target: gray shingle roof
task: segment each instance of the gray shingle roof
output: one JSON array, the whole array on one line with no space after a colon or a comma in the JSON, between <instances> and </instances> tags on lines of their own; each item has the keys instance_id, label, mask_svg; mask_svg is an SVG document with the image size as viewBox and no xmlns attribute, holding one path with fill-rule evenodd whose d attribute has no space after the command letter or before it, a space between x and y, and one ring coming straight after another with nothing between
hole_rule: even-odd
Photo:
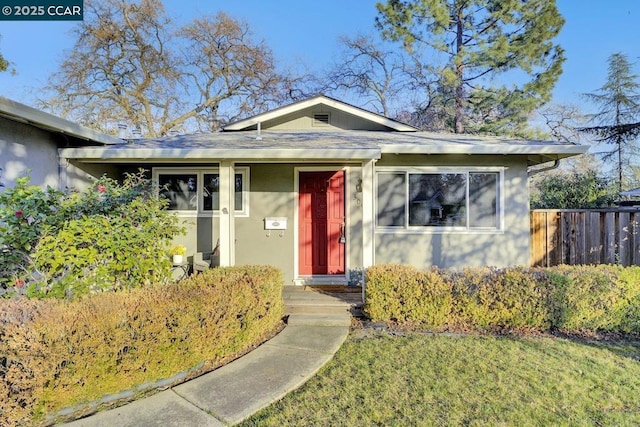
<instances>
[{"instance_id":1,"label":"gray shingle roof","mask_svg":"<svg viewBox=\"0 0 640 427\"><path fill-rule=\"evenodd\" d=\"M586 152L586 146L548 141L538 141L469 135L417 132L334 131L264 131L259 134L254 131L242 132L224 132L181 135L152 139L131 140L127 143L105 147L87 147L61 150L61 154L67 158L115 160L133 159L218 159L222 158L239 160L260 159L317 159L321 160L340 159L362 160L379 158L383 153L412 154L491 154L540 155L550 158L562 158Z\"/></svg>"}]
</instances>

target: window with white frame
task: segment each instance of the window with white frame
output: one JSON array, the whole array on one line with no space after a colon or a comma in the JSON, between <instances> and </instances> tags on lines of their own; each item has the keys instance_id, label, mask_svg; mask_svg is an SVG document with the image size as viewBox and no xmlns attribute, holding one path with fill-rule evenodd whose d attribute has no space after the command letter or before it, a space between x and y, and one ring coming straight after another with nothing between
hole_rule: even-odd
<instances>
[{"instance_id":1,"label":"window with white frame","mask_svg":"<svg viewBox=\"0 0 640 427\"><path fill-rule=\"evenodd\" d=\"M449 229L454 230L499 230L501 226L501 194L502 170L494 169L458 169L401 168L377 170L377 184L376 205L377 209L376 224L378 228L421 230Z\"/></svg>"},{"instance_id":2,"label":"window with white frame","mask_svg":"<svg viewBox=\"0 0 640 427\"><path fill-rule=\"evenodd\" d=\"M154 168L153 172L154 180L158 185L160 197L166 198L169 202L168 209L179 213L198 214L219 214L220 177L218 169L174 168ZM248 216L249 174L249 167L236 167L234 181L235 192L232 198L236 216Z\"/></svg>"}]
</instances>

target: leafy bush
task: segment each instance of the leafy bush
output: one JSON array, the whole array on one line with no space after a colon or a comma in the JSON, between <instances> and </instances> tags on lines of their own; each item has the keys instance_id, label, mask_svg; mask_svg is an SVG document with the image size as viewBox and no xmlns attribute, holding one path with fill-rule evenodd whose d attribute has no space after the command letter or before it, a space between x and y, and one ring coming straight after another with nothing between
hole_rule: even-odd
<instances>
[{"instance_id":1,"label":"leafy bush","mask_svg":"<svg viewBox=\"0 0 640 427\"><path fill-rule=\"evenodd\" d=\"M50 187L45 190L30 184L28 176L16 180L16 185L0 193L0 295L8 289L22 294L26 290L25 279L30 277L35 268L32 262L30 255L35 248L42 234L42 229L48 226L55 227L61 223L61 219L64 215L60 213L60 208L64 194Z\"/></svg>"},{"instance_id":2,"label":"leafy bush","mask_svg":"<svg viewBox=\"0 0 640 427\"><path fill-rule=\"evenodd\" d=\"M368 315L374 319L382 321L391 321L403 324L418 324L428 327L439 327L449 318L453 302L451 287L436 271L422 272L411 266L405 265L381 265L369 268L366 272L366 294L365 309Z\"/></svg>"},{"instance_id":3,"label":"leafy bush","mask_svg":"<svg viewBox=\"0 0 640 427\"><path fill-rule=\"evenodd\" d=\"M0 425L32 424L65 408L86 405L107 395L129 390L159 379L168 378L206 361L204 369L212 369L227 360L247 351L264 340L280 325L283 314L282 286L283 280L281 272L271 267L250 266L211 269L175 284L91 295L72 301L51 299L43 300L12 299L0 301Z\"/></svg>"},{"instance_id":4,"label":"leafy bush","mask_svg":"<svg viewBox=\"0 0 640 427\"><path fill-rule=\"evenodd\" d=\"M549 329L550 321L547 308L547 291L544 279L544 275L541 271L517 267L501 269L490 268L478 269L467 269L462 272L443 271L446 280L452 283L457 303L456 321L475 329Z\"/></svg>"},{"instance_id":5,"label":"leafy bush","mask_svg":"<svg viewBox=\"0 0 640 427\"><path fill-rule=\"evenodd\" d=\"M534 179L534 189L532 193L530 205L532 209L578 209L601 208L611 206L618 196L615 186L607 178L600 176L595 170L589 169L583 172L566 172L562 173L556 172L542 176Z\"/></svg>"},{"instance_id":6,"label":"leafy bush","mask_svg":"<svg viewBox=\"0 0 640 427\"><path fill-rule=\"evenodd\" d=\"M182 231L177 218L165 209L166 201L155 197L152 184L141 171L137 174L127 174L122 184L106 177L99 178L88 191L64 193L51 189L43 190L29 184L29 178L19 178L15 187L0 195L0 221L3 225L0 237L0 269L2 273L0 280L0 290L7 294L23 294L40 297L73 297L91 292L135 287L168 279L171 265L165 255L166 248L175 235Z\"/></svg>"},{"instance_id":7,"label":"leafy bush","mask_svg":"<svg viewBox=\"0 0 640 427\"><path fill-rule=\"evenodd\" d=\"M640 332L640 313L637 309L640 305L640 267L625 267L614 265L601 265L596 267L590 266L557 266L548 270L552 295L553 323L558 328L573 330L599 330L617 332Z\"/></svg>"},{"instance_id":8,"label":"leafy bush","mask_svg":"<svg viewBox=\"0 0 640 427\"><path fill-rule=\"evenodd\" d=\"M365 314L375 321L395 322L405 326L418 325L438 329L505 330L526 330L547 331L557 329L573 331L604 331L622 333L640 333L640 267L603 266L561 266L548 269L513 267L501 269L489 268L472 268L461 271L435 270L423 272L408 266L385 265L369 268L367 272Z\"/></svg>"}]
</instances>

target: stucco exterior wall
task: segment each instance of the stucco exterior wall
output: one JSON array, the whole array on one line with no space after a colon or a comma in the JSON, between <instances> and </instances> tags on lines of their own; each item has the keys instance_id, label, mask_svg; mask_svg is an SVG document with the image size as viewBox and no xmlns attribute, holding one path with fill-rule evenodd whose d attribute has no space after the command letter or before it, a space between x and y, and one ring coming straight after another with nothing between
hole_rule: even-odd
<instances>
[{"instance_id":1,"label":"stucco exterior wall","mask_svg":"<svg viewBox=\"0 0 640 427\"><path fill-rule=\"evenodd\" d=\"M31 183L37 186L59 188L57 146L56 142L52 134L29 125L16 122L0 117L0 169L0 182L7 187L13 187L16 179L27 175L31 177Z\"/></svg>"},{"instance_id":2,"label":"stucco exterior wall","mask_svg":"<svg viewBox=\"0 0 640 427\"><path fill-rule=\"evenodd\" d=\"M463 167L486 166L504 166L504 228L500 231L467 231L469 232L428 230L417 232L392 232L376 229L375 240L375 264L388 263L408 263L423 269L432 266L458 269L468 266L488 266L529 265L529 195L527 177L526 157L500 156L408 156L386 155L375 166L458 166Z\"/></svg>"},{"instance_id":3,"label":"stucco exterior wall","mask_svg":"<svg viewBox=\"0 0 640 427\"><path fill-rule=\"evenodd\" d=\"M376 167L412 166L447 167L503 167L504 227L498 231L399 231L375 230L375 263L407 263L422 268L433 266L458 268L487 265L492 266L527 265L529 258L529 195L528 191L526 157L506 156L454 156L386 155L376 163ZM352 271L362 267L363 229L362 195L359 182L362 176L360 165L324 164L241 164L237 165L249 167L249 217L235 217L235 265L264 264L275 266L283 271L286 283L291 283L296 277L296 206L297 202L296 175L298 171L314 169L337 170L345 167L347 177L345 192L347 219L346 269ZM218 216L181 217L185 223L187 234L176 239L176 243L186 244L189 256L198 251L209 251L215 246L219 233ZM286 230L265 231L264 222L265 217L286 217L289 224Z\"/></svg>"},{"instance_id":4,"label":"stucco exterior wall","mask_svg":"<svg viewBox=\"0 0 640 427\"><path fill-rule=\"evenodd\" d=\"M317 105L292 114L280 117L263 124L261 129L278 130L296 130L315 131L338 130L346 129L353 130L387 130L384 126L376 124L359 117L328 107L321 105ZM313 119L314 115L319 113L328 113L330 117L330 121L328 125L314 125Z\"/></svg>"},{"instance_id":5,"label":"stucco exterior wall","mask_svg":"<svg viewBox=\"0 0 640 427\"><path fill-rule=\"evenodd\" d=\"M285 275L285 283L289 283L293 280L294 263L295 206L296 200L294 190L294 165L286 164L269 165L265 164L252 164L250 170L249 217L239 217L235 219L236 225L235 235L236 239L235 252L236 265L259 264L271 265L282 270ZM273 230L269 232L264 229L264 217L287 217L287 230Z\"/></svg>"}]
</instances>

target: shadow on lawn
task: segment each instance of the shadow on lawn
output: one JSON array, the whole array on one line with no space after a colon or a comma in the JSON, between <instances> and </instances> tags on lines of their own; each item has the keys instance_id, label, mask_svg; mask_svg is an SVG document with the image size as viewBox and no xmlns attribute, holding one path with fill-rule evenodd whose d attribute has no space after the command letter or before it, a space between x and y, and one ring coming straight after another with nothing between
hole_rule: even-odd
<instances>
[{"instance_id":1,"label":"shadow on lawn","mask_svg":"<svg viewBox=\"0 0 640 427\"><path fill-rule=\"evenodd\" d=\"M627 334L596 332L582 333L571 331L554 331L552 336L568 340L580 344L600 349L605 349L619 356L631 359L640 363L640 334Z\"/></svg>"}]
</instances>

